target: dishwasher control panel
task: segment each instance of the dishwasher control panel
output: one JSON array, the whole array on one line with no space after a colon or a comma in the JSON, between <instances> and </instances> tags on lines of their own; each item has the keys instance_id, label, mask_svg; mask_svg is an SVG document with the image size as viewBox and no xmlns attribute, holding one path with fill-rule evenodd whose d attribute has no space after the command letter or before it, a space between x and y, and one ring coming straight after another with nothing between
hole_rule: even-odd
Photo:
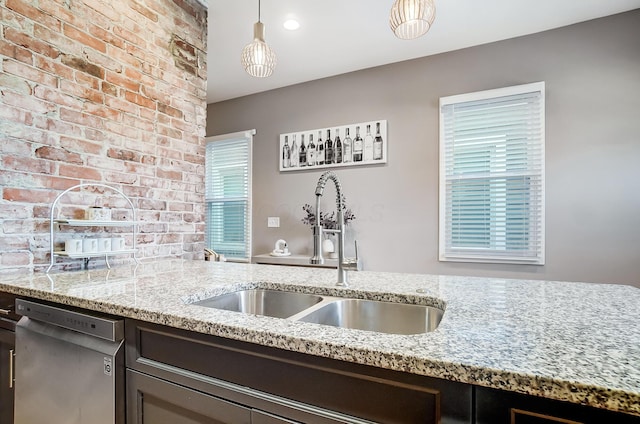
<instances>
[{"instance_id":1,"label":"dishwasher control panel","mask_svg":"<svg viewBox=\"0 0 640 424\"><path fill-rule=\"evenodd\" d=\"M44 322L64 328L111 341L118 341L123 339L124 335L124 322L121 320L99 316L88 313L75 311L22 299L16 299L16 313L34 320Z\"/></svg>"}]
</instances>

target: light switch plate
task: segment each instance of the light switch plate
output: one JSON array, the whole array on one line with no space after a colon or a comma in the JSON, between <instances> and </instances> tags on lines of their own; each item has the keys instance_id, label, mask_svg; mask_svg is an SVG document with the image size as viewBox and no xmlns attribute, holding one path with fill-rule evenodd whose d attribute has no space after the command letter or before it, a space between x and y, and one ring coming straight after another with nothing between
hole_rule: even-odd
<instances>
[{"instance_id":1,"label":"light switch plate","mask_svg":"<svg viewBox=\"0 0 640 424\"><path fill-rule=\"evenodd\" d=\"M271 228L277 228L280 226L280 222L279 217L268 217L268 227Z\"/></svg>"}]
</instances>

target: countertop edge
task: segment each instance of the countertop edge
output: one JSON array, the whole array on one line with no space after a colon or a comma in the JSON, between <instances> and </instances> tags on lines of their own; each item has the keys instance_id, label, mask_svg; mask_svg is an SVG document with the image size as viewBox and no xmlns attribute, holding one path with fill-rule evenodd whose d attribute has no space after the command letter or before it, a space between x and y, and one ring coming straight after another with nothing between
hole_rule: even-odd
<instances>
[{"instance_id":1,"label":"countertop edge","mask_svg":"<svg viewBox=\"0 0 640 424\"><path fill-rule=\"evenodd\" d=\"M61 294L0 283L0 291L65 305L172 327L296 352L420 375L551 399L640 416L640 395L635 393L551 378L497 369L473 366L445 361L417 359L412 358L407 355L395 354L313 340L308 338L272 333L187 317L180 317L165 313ZM269 341L264 340L264 336L269 336Z\"/></svg>"}]
</instances>

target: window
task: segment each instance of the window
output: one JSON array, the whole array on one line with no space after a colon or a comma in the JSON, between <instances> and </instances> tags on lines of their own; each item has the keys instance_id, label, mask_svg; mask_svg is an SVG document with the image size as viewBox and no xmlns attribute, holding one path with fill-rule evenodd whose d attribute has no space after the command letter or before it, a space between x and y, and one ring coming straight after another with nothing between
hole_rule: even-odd
<instances>
[{"instance_id":1,"label":"window","mask_svg":"<svg viewBox=\"0 0 640 424\"><path fill-rule=\"evenodd\" d=\"M439 254L442 261L544 264L544 82L440 98L440 207Z\"/></svg>"},{"instance_id":2,"label":"window","mask_svg":"<svg viewBox=\"0 0 640 424\"><path fill-rule=\"evenodd\" d=\"M205 242L207 247L220 254L224 254L227 258L246 261L250 260L251 250L251 172L252 140L256 130L248 131L207 138L205 165L205 191L206 213L205 223L206 227L205 236Z\"/></svg>"}]
</instances>

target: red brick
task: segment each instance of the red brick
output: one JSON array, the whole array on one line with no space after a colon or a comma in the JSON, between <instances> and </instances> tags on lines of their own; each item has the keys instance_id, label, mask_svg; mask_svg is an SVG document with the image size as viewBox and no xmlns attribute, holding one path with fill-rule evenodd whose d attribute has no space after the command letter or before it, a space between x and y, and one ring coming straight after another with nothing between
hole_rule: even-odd
<instances>
[{"instance_id":1,"label":"red brick","mask_svg":"<svg viewBox=\"0 0 640 424\"><path fill-rule=\"evenodd\" d=\"M51 74L55 75L60 78L69 80L73 78L74 74L74 70L71 68L57 61L54 61L48 58L40 56L36 56L34 59L34 66L39 69Z\"/></svg>"},{"instance_id":2,"label":"red brick","mask_svg":"<svg viewBox=\"0 0 640 424\"><path fill-rule=\"evenodd\" d=\"M189 203L181 202L169 202L168 205L168 210L173 211L192 212L194 208L193 209L193 204Z\"/></svg>"},{"instance_id":3,"label":"red brick","mask_svg":"<svg viewBox=\"0 0 640 424\"><path fill-rule=\"evenodd\" d=\"M0 252L4 251L19 250L24 250L29 249L30 245L28 237L24 236L5 236L0 238Z\"/></svg>"},{"instance_id":4,"label":"red brick","mask_svg":"<svg viewBox=\"0 0 640 424\"><path fill-rule=\"evenodd\" d=\"M30 111L34 113L44 114L55 111L58 108L55 104L41 100L29 95L25 95L8 91L4 92L2 97L5 105L13 106Z\"/></svg>"},{"instance_id":5,"label":"red brick","mask_svg":"<svg viewBox=\"0 0 640 424\"><path fill-rule=\"evenodd\" d=\"M73 55L63 54L61 58L61 62L66 65L76 70L90 75L96 78L100 79L104 79L104 73L103 69L99 66L95 64L90 62L84 58L75 56ZM96 90L100 84L93 83L89 85Z\"/></svg>"},{"instance_id":6,"label":"red brick","mask_svg":"<svg viewBox=\"0 0 640 424\"><path fill-rule=\"evenodd\" d=\"M7 156L11 155L20 156L26 157L31 155L32 150L32 143L28 142L23 138L9 137L6 133L4 137L1 138L2 154L3 156ZM19 137L23 134L18 134Z\"/></svg>"},{"instance_id":7,"label":"red brick","mask_svg":"<svg viewBox=\"0 0 640 424\"><path fill-rule=\"evenodd\" d=\"M99 118L86 113L82 113L65 108L60 108L60 119L65 121L95 128L102 128L102 120Z\"/></svg>"},{"instance_id":8,"label":"red brick","mask_svg":"<svg viewBox=\"0 0 640 424\"><path fill-rule=\"evenodd\" d=\"M34 89L34 93L35 97L54 103L60 106L66 106L73 109L77 109L82 108L83 102L74 97L61 93L57 90L52 89L48 87L40 86L36 86Z\"/></svg>"},{"instance_id":9,"label":"red brick","mask_svg":"<svg viewBox=\"0 0 640 424\"><path fill-rule=\"evenodd\" d=\"M101 144L95 143L88 141L76 138L61 136L60 139L60 145L61 147L71 151L76 151L82 153L87 153L97 155L101 153L103 148Z\"/></svg>"},{"instance_id":10,"label":"red brick","mask_svg":"<svg viewBox=\"0 0 640 424\"><path fill-rule=\"evenodd\" d=\"M125 170L124 162L102 156L88 156L86 160L85 166L91 168L98 170L107 171L111 171L124 172ZM103 176L105 175L103 172Z\"/></svg>"},{"instance_id":11,"label":"red brick","mask_svg":"<svg viewBox=\"0 0 640 424\"><path fill-rule=\"evenodd\" d=\"M106 172L104 175L104 180L105 182L125 184L133 184L137 182L138 178L137 174L127 173Z\"/></svg>"},{"instance_id":12,"label":"red brick","mask_svg":"<svg viewBox=\"0 0 640 424\"><path fill-rule=\"evenodd\" d=\"M123 123L129 126L141 129L141 130L149 132L153 132L155 129L155 122L147 119L132 115L128 115L123 117Z\"/></svg>"},{"instance_id":13,"label":"red brick","mask_svg":"<svg viewBox=\"0 0 640 424\"><path fill-rule=\"evenodd\" d=\"M183 112L180 110L167 105L163 103L159 103L158 106L158 111L160 112L176 118L180 118L180 120L183 116Z\"/></svg>"},{"instance_id":14,"label":"red brick","mask_svg":"<svg viewBox=\"0 0 640 424\"><path fill-rule=\"evenodd\" d=\"M119 87L114 84L104 81L102 81L101 85L101 89L103 93L116 97L118 96L119 92Z\"/></svg>"},{"instance_id":15,"label":"red brick","mask_svg":"<svg viewBox=\"0 0 640 424\"><path fill-rule=\"evenodd\" d=\"M138 105L155 111L156 103L152 100L140 94L129 91L125 91L125 99Z\"/></svg>"},{"instance_id":16,"label":"red brick","mask_svg":"<svg viewBox=\"0 0 640 424\"><path fill-rule=\"evenodd\" d=\"M146 46L146 42L142 38L138 36L133 32L126 29L119 25L115 25L113 29L113 33L134 45L142 48Z\"/></svg>"},{"instance_id":17,"label":"red brick","mask_svg":"<svg viewBox=\"0 0 640 424\"><path fill-rule=\"evenodd\" d=\"M179 139L183 138L182 137L182 131L176 129L161 125L157 125L157 133L161 135L164 135L170 138Z\"/></svg>"},{"instance_id":18,"label":"red brick","mask_svg":"<svg viewBox=\"0 0 640 424\"><path fill-rule=\"evenodd\" d=\"M33 89L29 83L23 79L17 76L11 75L4 73L0 73L0 87L2 87L4 91L10 90L22 94L29 95L33 93Z\"/></svg>"},{"instance_id":19,"label":"red brick","mask_svg":"<svg viewBox=\"0 0 640 424\"><path fill-rule=\"evenodd\" d=\"M62 35L59 28L52 28L35 23L34 22L33 31L34 37L40 40L44 40L53 46L54 46L68 54L82 55L82 45Z\"/></svg>"},{"instance_id":20,"label":"red brick","mask_svg":"<svg viewBox=\"0 0 640 424\"><path fill-rule=\"evenodd\" d=\"M124 163L126 171L140 176L148 176L150 177L155 175L154 169L148 166L144 166L134 162L126 162Z\"/></svg>"},{"instance_id":21,"label":"red brick","mask_svg":"<svg viewBox=\"0 0 640 424\"><path fill-rule=\"evenodd\" d=\"M4 234L32 234L34 231L34 221L29 219L5 219L2 223L2 229Z\"/></svg>"},{"instance_id":22,"label":"red brick","mask_svg":"<svg viewBox=\"0 0 640 424\"><path fill-rule=\"evenodd\" d=\"M101 142L107 140L105 133L99 130L91 128L85 128L85 135L88 140L91 140Z\"/></svg>"},{"instance_id":23,"label":"red brick","mask_svg":"<svg viewBox=\"0 0 640 424\"><path fill-rule=\"evenodd\" d=\"M135 1L130 1L129 6L134 10L149 20L154 22L158 22L158 14L144 6Z\"/></svg>"},{"instance_id":24,"label":"red brick","mask_svg":"<svg viewBox=\"0 0 640 424\"><path fill-rule=\"evenodd\" d=\"M26 189L18 188L3 188L3 200L31 203L52 203L57 194L49 190Z\"/></svg>"},{"instance_id":25,"label":"red brick","mask_svg":"<svg viewBox=\"0 0 640 424\"><path fill-rule=\"evenodd\" d=\"M31 261L31 253L28 251L20 251L18 252L0 252L0 264L3 266L22 266L29 265Z\"/></svg>"},{"instance_id":26,"label":"red brick","mask_svg":"<svg viewBox=\"0 0 640 424\"><path fill-rule=\"evenodd\" d=\"M158 168L156 171L156 176L159 178L175 180L182 180L182 176L183 176L182 172L171 170L166 170Z\"/></svg>"},{"instance_id":27,"label":"red brick","mask_svg":"<svg viewBox=\"0 0 640 424\"><path fill-rule=\"evenodd\" d=\"M53 162L27 157L21 157L8 155L3 157L2 161L3 169L7 169L25 172L35 173L52 174L55 169L55 165Z\"/></svg>"},{"instance_id":28,"label":"red brick","mask_svg":"<svg viewBox=\"0 0 640 424\"><path fill-rule=\"evenodd\" d=\"M125 49L128 54L134 57L139 59L144 62L152 65L156 65L158 63L158 59L149 52L146 46L139 47L131 44L127 44Z\"/></svg>"},{"instance_id":29,"label":"red brick","mask_svg":"<svg viewBox=\"0 0 640 424\"><path fill-rule=\"evenodd\" d=\"M5 26L9 27L19 28L23 30L28 30L31 24L31 20L27 19L23 16L13 11L3 7L0 10L0 20Z\"/></svg>"},{"instance_id":30,"label":"red brick","mask_svg":"<svg viewBox=\"0 0 640 424\"><path fill-rule=\"evenodd\" d=\"M60 53L59 50L44 42L36 39L33 37L9 27L4 32L5 39L10 41L27 49L34 52L48 57L54 59L58 57Z\"/></svg>"},{"instance_id":31,"label":"red brick","mask_svg":"<svg viewBox=\"0 0 640 424\"><path fill-rule=\"evenodd\" d=\"M121 149L109 148L107 152L107 156L113 158L120 160L129 161L140 162L141 157L140 153L129 150Z\"/></svg>"},{"instance_id":32,"label":"red brick","mask_svg":"<svg viewBox=\"0 0 640 424\"><path fill-rule=\"evenodd\" d=\"M80 183L77 179L73 179L54 176L48 175L32 175L32 181L34 185L39 188L48 188L58 190L65 190Z\"/></svg>"},{"instance_id":33,"label":"red brick","mask_svg":"<svg viewBox=\"0 0 640 424\"><path fill-rule=\"evenodd\" d=\"M60 88L62 92L96 103L103 103L104 99L104 96L102 92L83 86L72 81L66 80L62 80L60 83Z\"/></svg>"},{"instance_id":34,"label":"red brick","mask_svg":"<svg viewBox=\"0 0 640 424\"><path fill-rule=\"evenodd\" d=\"M166 126L169 126L171 122L171 117L167 115L162 114L158 114L156 119L157 123L162 124Z\"/></svg>"},{"instance_id":35,"label":"red brick","mask_svg":"<svg viewBox=\"0 0 640 424\"><path fill-rule=\"evenodd\" d=\"M155 120L156 116L156 114L155 110L143 108L141 109L140 110L140 117L147 120L151 121Z\"/></svg>"},{"instance_id":36,"label":"red brick","mask_svg":"<svg viewBox=\"0 0 640 424\"><path fill-rule=\"evenodd\" d=\"M100 90L101 88L101 79L93 76L89 74L81 72L76 72L74 76L75 81L80 85L92 90L93 93L100 93L100 97L104 98Z\"/></svg>"},{"instance_id":37,"label":"red brick","mask_svg":"<svg viewBox=\"0 0 640 424\"><path fill-rule=\"evenodd\" d=\"M125 101L119 98L109 96L105 96L105 105L116 110L123 111L136 116L136 119L140 119L137 116L139 112L140 108L136 105L130 102Z\"/></svg>"},{"instance_id":38,"label":"red brick","mask_svg":"<svg viewBox=\"0 0 640 424\"><path fill-rule=\"evenodd\" d=\"M32 20L48 27L59 31L60 27L60 21L54 17L44 13L27 2L22 0L6 0L6 7Z\"/></svg>"},{"instance_id":39,"label":"red brick","mask_svg":"<svg viewBox=\"0 0 640 424\"><path fill-rule=\"evenodd\" d=\"M26 219L31 217L32 212L33 208L22 204L11 203L7 202L0 202L0 216L4 217L8 217L12 219Z\"/></svg>"},{"instance_id":40,"label":"red brick","mask_svg":"<svg viewBox=\"0 0 640 424\"><path fill-rule=\"evenodd\" d=\"M139 81L143 78L143 74L137 70L132 68L133 67L126 67L124 71L124 75L128 78L135 81Z\"/></svg>"},{"instance_id":41,"label":"red brick","mask_svg":"<svg viewBox=\"0 0 640 424\"><path fill-rule=\"evenodd\" d=\"M54 161L71 163L76 164L82 164L83 160L79 154L70 152L64 149L47 146L43 146L35 150L36 157L40 158Z\"/></svg>"},{"instance_id":42,"label":"red brick","mask_svg":"<svg viewBox=\"0 0 640 424\"><path fill-rule=\"evenodd\" d=\"M148 232L148 249L141 249L140 256L178 256L191 250L201 255L204 229L201 191L203 168L192 156L203 153L203 140L206 124L205 77L184 79L184 72L176 70L168 44L170 33L178 34L196 49L189 55L193 60L205 42L204 8L189 0L184 2L196 14L195 20L166 0L116 0L110 3L99 0L82 0L76 3L63 0L45 0L44 4L25 0L0 0L0 21L4 25L0 32L0 83L4 96L0 110L2 148L0 182L5 197L25 199L3 202L22 205L34 214L35 219L20 217L26 227L5 221L11 231L29 230L29 246L16 244L0 234L0 245L13 249L32 249L31 265L11 265L16 268L32 266L34 258L45 261L48 255L48 212L51 199L39 199L35 192L58 193L74 184L93 181L116 185L134 196L136 205L148 197L142 217L150 222L142 229ZM129 213L125 205L113 201L104 199L125 215ZM79 193L70 196L69 202L86 201ZM167 205L170 201L170 214L159 214ZM159 220L176 221L169 234L169 225ZM35 193L18 194L21 188ZM8 267L0 264L0 274ZM162 199L164 203L154 203L153 199ZM67 211L76 214L77 206Z\"/></svg>"},{"instance_id":43,"label":"red brick","mask_svg":"<svg viewBox=\"0 0 640 424\"><path fill-rule=\"evenodd\" d=\"M159 146L157 149L158 158L161 159L170 159L181 160L182 158L182 152L178 151L174 149L162 147Z\"/></svg>"},{"instance_id":44,"label":"red brick","mask_svg":"<svg viewBox=\"0 0 640 424\"><path fill-rule=\"evenodd\" d=\"M105 4L102 0L83 0L84 4L99 14L106 17L110 21L117 22L120 18L120 13L116 10L109 4Z\"/></svg>"},{"instance_id":45,"label":"red brick","mask_svg":"<svg viewBox=\"0 0 640 424\"><path fill-rule=\"evenodd\" d=\"M54 76L43 72L33 67L17 62L13 60L5 59L2 65L4 72L25 78L27 80L53 87L57 87L57 78Z\"/></svg>"},{"instance_id":46,"label":"red brick","mask_svg":"<svg viewBox=\"0 0 640 424\"><path fill-rule=\"evenodd\" d=\"M119 111L106 106L101 104L90 103L86 103L84 107L84 111L92 115L111 120L120 121L122 113Z\"/></svg>"},{"instance_id":47,"label":"red brick","mask_svg":"<svg viewBox=\"0 0 640 424\"><path fill-rule=\"evenodd\" d=\"M124 49L125 43L123 39L115 36L110 32L98 26L88 23L88 29L89 33L98 39L102 40L106 43L116 47L120 49Z\"/></svg>"},{"instance_id":48,"label":"red brick","mask_svg":"<svg viewBox=\"0 0 640 424\"><path fill-rule=\"evenodd\" d=\"M61 7L57 1L43 1L38 3L39 8L43 11L52 16L54 16L60 20L78 26L82 26L83 24L82 16L83 14L76 10L72 10L71 8ZM74 8L76 8L80 5L74 3Z\"/></svg>"},{"instance_id":49,"label":"red brick","mask_svg":"<svg viewBox=\"0 0 640 424\"><path fill-rule=\"evenodd\" d=\"M127 137L133 140L137 140L140 134L138 130L129 126L120 123L108 121L104 123L104 127L106 131Z\"/></svg>"},{"instance_id":50,"label":"red brick","mask_svg":"<svg viewBox=\"0 0 640 424\"><path fill-rule=\"evenodd\" d=\"M33 117L31 113L17 108L4 105L4 106L0 108L0 118L4 118L17 124L30 125L33 123ZM8 130L3 127L3 132ZM10 124L6 124L7 128ZM15 128L20 128L19 126Z\"/></svg>"},{"instance_id":51,"label":"red brick","mask_svg":"<svg viewBox=\"0 0 640 424\"><path fill-rule=\"evenodd\" d=\"M94 169L75 165L63 164L59 164L59 175L83 180L96 181L101 181L101 173Z\"/></svg>"},{"instance_id":52,"label":"red brick","mask_svg":"<svg viewBox=\"0 0 640 424\"><path fill-rule=\"evenodd\" d=\"M105 80L123 89L124 88L132 92L139 92L140 88L140 82L126 78L121 75L117 73L111 72L107 72L105 76Z\"/></svg>"},{"instance_id":53,"label":"red brick","mask_svg":"<svg viewBox=\"0 0 640 424\"><path fill-rule=\"evenodd\" d=\"M49 118L45 118L45 119L34 121L34 125L39 128L47 130L55 134L63 134L71 136L81 136L82 132L81 128L68 122L64 122L57 119ZM48 144L53 144L49 142Z\"/></svg>"},{"instance_id":54,"label":"red brick","mask_svg":"<svg viewBox=\"0 0 640 424\"><path fill-rule=\"evenodd\" d=\"M66 36L94 49L104 53L106 53L106 46L105 42L98 39L92 36L87 33L67 24L63 24L63 32Z\"/></svg>"}]
</instances>

